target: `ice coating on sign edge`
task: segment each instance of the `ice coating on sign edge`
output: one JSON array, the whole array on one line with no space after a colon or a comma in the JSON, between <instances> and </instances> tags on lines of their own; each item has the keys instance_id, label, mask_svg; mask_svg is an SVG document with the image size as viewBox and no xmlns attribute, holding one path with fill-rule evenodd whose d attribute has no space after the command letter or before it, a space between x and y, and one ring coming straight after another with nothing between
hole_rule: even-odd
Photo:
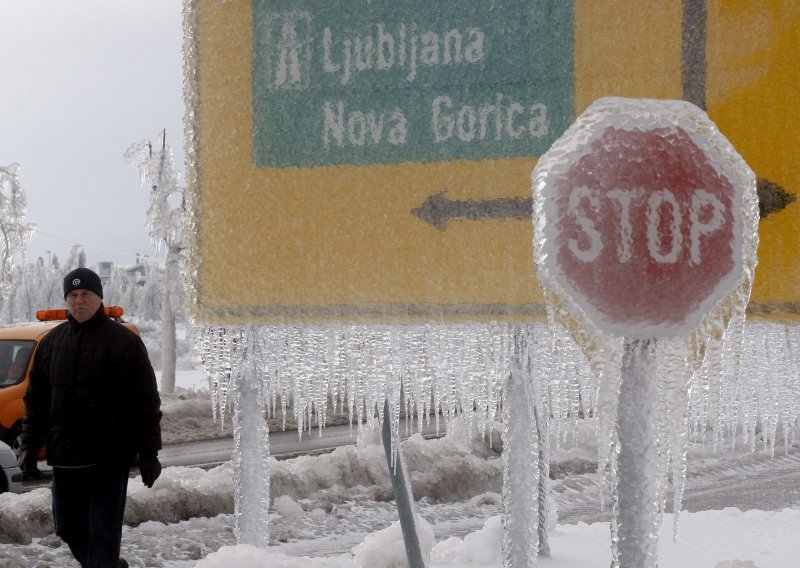
<instances>
[{"instance_id":1,"label":"ice coating on sign edge","mask_svg":"<svg viewBox=\"0 0 800 568\"><path fill-rule=\"evenodd\" d=\"M199 51L198 0L183 0L183 32L184 36L183 49L184 145L186 181L185 202L185 224L188 247L184 278L187 283L187 306L197 305L200 268L202 263L199 223L200 212L198 191L200 158L199 125L200 108L199 97L199 66L200 56Z\"/></svg>"},{"instance_id":2,"label":"ice coating on sign edge","mask_svg":"<svg viewBox=\"0 0 800 568\"><path fill-rule=\"evenodd\" d=\"M605 98L597 101L576 121L539 161L532 174L534 206L533 219L535 227L534 256L538 279L547 300L550 325L566 328L587 356L593 369L602 377L598 395L598 448L599 470L605 474L613 514L617 503L614 487L617 474L615 429L620 382L621 352L619 340L628 333L623 326L608 325L602 318L597 323L590 307L576 303L574 293L563 288L564 278L557 279L552 247L548 248L548 239L555 239L551 220L558 217L553 198L546 195L550 176L555 171L565 171L583 154L602 124L611 124L620 129L641 127L642 119L653 128L680 128L696 140L712 140L702 148L715 159L712 165L742 190L740 201L733 201L742 224L741 241L732 245L741 251L741 270L738 278L728 279L722 300L704 307L706 312L684 330L671 331L657 341L658 411L656 422L658 457L658 504L662 512L670 473L674 488L674 511L679 511L685 482L689 400L696 382L695 373L702 366L707 350L714 353L720 350L729 328L736 344L742 329L757 261L758 231L758 206L754 174L701 110L686 102L637 99ZM630 325L630 337L649 337L650 328L637 330ZM618 565L616 532L612 525L613 565ZM717 358L711 357L711 377L719 377ZM635 114L638 120L631 125L626 118Z\"/></svg>"}]
</instances>

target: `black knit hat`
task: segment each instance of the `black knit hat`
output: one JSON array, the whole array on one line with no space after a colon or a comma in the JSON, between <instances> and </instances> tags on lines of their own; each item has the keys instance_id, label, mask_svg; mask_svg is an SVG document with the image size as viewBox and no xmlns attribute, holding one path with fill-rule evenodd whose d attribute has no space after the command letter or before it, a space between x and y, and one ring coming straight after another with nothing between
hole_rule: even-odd
<instances>
[{"instance_id":1,"label":"black knit hat","mask_svg":"<svg viewBox=\"0 0 800 568\"><path fill-rule=\"evenodd\" d=\"M63 285L64 295L65 299L70 290L83 289L91 291L95 293L101 298L103 297L103 291L101 279L96 273L89 269L81 267L73 270L65 276Z\"/></svg>"}]
</instances>

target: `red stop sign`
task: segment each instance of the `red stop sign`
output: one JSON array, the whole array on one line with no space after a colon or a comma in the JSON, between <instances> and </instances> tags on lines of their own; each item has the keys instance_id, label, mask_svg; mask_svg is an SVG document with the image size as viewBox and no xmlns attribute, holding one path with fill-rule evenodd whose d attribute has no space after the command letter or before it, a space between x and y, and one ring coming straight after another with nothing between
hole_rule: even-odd
<instances>
[{"instance_id":1,"label":"red stop sign","mask_svg":"<svg viewBox=\"0 0 800 568\"><path fill-rule=\"evenodd\" d=\"M619 99L600 99L542 157L533 173L537 236L537 265L540 275L604 331L627 337L658 337L682 335L693 330L705 315L741 282L743 271L743 194L756 191L754 174L702 111L682 101L654 101Z\"/></svg>"}]
</instances>

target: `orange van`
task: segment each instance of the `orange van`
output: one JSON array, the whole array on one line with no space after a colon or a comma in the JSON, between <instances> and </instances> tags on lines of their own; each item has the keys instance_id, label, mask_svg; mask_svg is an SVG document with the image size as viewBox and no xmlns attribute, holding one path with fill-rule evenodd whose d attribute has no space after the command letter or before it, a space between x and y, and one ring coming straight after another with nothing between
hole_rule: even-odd
<instances>
[{"instance_id":1,"label":"orange van","mask_svg":"<svg viewBox=\"0 0 800 568\"><path fill-rule=\"evenodd\" d=\"M20 449L20 435L22 431L22 420L25 413L23 397L27 387L31 361L40 342L44 336L67 318L67 309L58 310L42 310L36 313L39 321L0 325L0 439L9 445L19 457ZM118 306L107 306L104 311L111 318L122 323L138 335L138 330L133 324L122 321L123 309Z\"/></svg>"}]
</instances>

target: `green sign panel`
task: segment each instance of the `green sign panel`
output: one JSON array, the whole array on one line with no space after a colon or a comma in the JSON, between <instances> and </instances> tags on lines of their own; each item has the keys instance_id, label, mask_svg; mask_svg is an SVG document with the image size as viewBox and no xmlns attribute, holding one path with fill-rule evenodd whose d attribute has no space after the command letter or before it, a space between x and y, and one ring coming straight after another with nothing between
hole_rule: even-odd
<instances>
[{"instance_id":1,"label":"green sign panel","mask_svg":"<svg viewBox=\"0 0 800 568\"><path fill-rule=\"evenodd\" d=\"M254 162L260 167L309 167L327 165L471 160L541 155L571 122L574 105L573 58L574 30L572 1L512 0L488 3L483 0L253 0L253 106Z\"/></svg>"}]
</instances>

